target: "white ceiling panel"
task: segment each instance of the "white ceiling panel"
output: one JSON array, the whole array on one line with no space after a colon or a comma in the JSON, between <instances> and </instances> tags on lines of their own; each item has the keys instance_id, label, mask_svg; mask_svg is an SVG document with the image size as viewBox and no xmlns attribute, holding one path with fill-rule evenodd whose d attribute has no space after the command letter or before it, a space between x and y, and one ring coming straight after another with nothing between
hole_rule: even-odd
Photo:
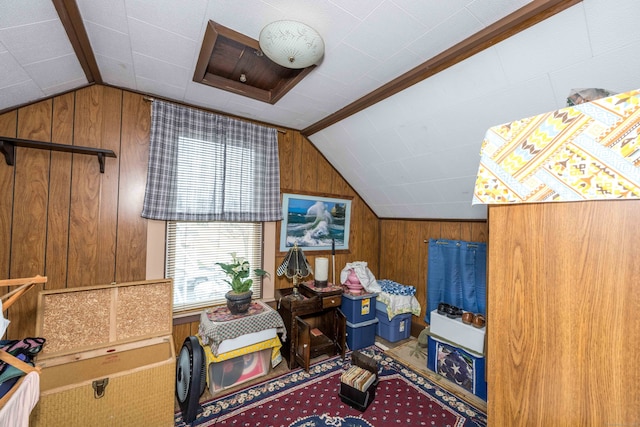
<instances>
[{"instance_id":1,"label":"white ceiling panel","mask_svg":"<svg viewBox=\"0 0 640 427\"><path fill-rule=\"evenodd\" d=\"M444 150L437 153L438 160L447 168L453 169L456 173L447 173L448 176L457 177L461 177L473 175L474 176L477 174L480 157L480 152L483 134L480 139L476 140L465 146L456 146L450 149ZM470 155L474 151L476 152L476 156Z\"/></svg>"},{"instance_id":2,"label":"white ceiling panel","mask_svg":"<svg viewBox=\"0 0 640 427\"><path fill-rule=\"evenodd\" d=\"M330 0L331 3L347 12L360 20L363 20L385 1L382 0L353 0L348 2L337 0Z\"/></svg>"},{"instance_id":3,"label":"white ceiling panel","mask_svg":"<svg viewBox=\"0 0 640 427\"><path fill-rule=\"evenodd\" d=\"M121 33L128 34L128 30L127 13L125 5L125 0L111 0L107 1L85 0L75 0L81 13L86 27L86 23L89 22L108 28Z\"/></svg>"},{"instance_id":4,"label":"white ceiling panel","mask_svg":"<svg viewBox=\"0 0 640 427\"><path fill-rule=\"evenodd\" d=\"M30 0L26 1L4 0L0 0L0 9L3 13L0 13L0 29L5 28L23 26L51 20L57 20L58 16L52 1L48 0Z\"/></svg>"},{"instance_id":5,"label":"white ceiling panel","mask_svg":"<svg viewBox=\"0 0 640 427\"><path fill-rule=\"evenodd\" d=\"M450 0L443 2L440 0L424 0L420 1L410 0L393 0L394 3L419 20L429 31L461 11L475 0Z\"/></svg>"},{"instance_id":6,"label":"white ceiling panel","mask_svg":"<svg viewBox=\"0 0 640 427\"><path fill-rule=\"evenodd\" d=\"M46 94L37 86L33 80L27 80L13 85L0 88L0 109L4 109L38 100Z\"/></svg>"},{"instance_id":7,"label":"white ceiling panel","mask_svg":"<svg viewBox=\"0 0 640 427\"><path fill-rule=\"evenodd\" d=\"M482 24L467 10L462 9L424 34L406 47L426 60L441 53L450 47L462 41L483 28Z\"/></svg>"},{"instance_id":8,"label":"white ceiling panel","mask_svg":"<svg viewBox=\"0 0 640 427\"><path fill-rule=\"evenodd\" d=\"M199 53L199 45L194 41L179 35L136 19L129 19L129 26L131 38L131 45L133 52L179 66L186 67L191 67L197 50Z\"/></svg>"},{"instance_id":9,"label":"white ceiling panel","mask_svg":"<svg viewBox=\"0 0 640 427\"><path fill-rule=\"evenodd\" d=\"M83 74L81 77L75 80L71 80L58 83L48 87L43 88L42 91L44 96L53 96L73 90L79 87L87 85L86 77Z\"/></svg>"},{"instance_id":10,"label":"white ceiling panel","mask_svg":"<svg viewBox=\"0 0 640 427\"><path fill-rule=\"evenodd\" d=\"M514 12L530 3L530 0L477 0L469 2L467 9L484 25L489 25L503 18L510 13Z\"/></svg>"},{"instance_id":11,"label":"white ceiling panel","mask_svg":"<svg viewBox=\"0 0 640 427\"><path fill-rule=\"evenodd\" d=\"M65 83L73 82L76 84L86 84L86 77L74 54L71 54L41 62L25 65L24 70L28 73L38 86L42 88L45 93L51 95L56 93L55 88L66 87Z\"/></svg>"},{"instance_id":12,"label":"white ceiling panel","mask_svg":"<svg viewBox=\"0 0 640 427\"><path fill-rule=\"evenodd\" d=\"M173 99L181 99L184 97L185 89L184 87L173 86L164 82L157 80L148 79L140 76L136 76L136 88L140 91L144 93L162 93L165 97Z\"/></svg>"},{"instance_id":13,"label":"white ceiling panel","mask_svg":"<svg viewBox=\"0 0 640 427\"><path fill-rule=\"evenodd\" d=\"M386 196L389 201L389 204L394 205L400 205L400 206L414 203L415 201L411 192L407 189L405 185L397 185L395 186L390 186L381 188L383 192Z\"/></svg>"},{"instance_id":14,"label":"white ceiling panel","mask_svg":"<svg viewBox=\"0 0 640 427\"><path fill-rule=\"evenodd\" d=\"M291 19L291 17L285 17L283 12L263 1L257 1L249 2L245 0L239 1L210 1L206 13L206 20L212 20L254 39L257 40L261 30L267 23L281 19Z\"/></svg>"},{"instance_id":15,"label":"white ceiling panel","mask_svg":"<svg viewBox=\"0 0 640 427\"><path fill-rule=\"evenodd\" d=\"M448 179L439 181L435 183L439 193L443 202L449 203L453 203L457 202L462 203L468 203L472 198L474 189L476 174L464 177ZM477 172L477 169L473 172Z\"/></svg>"},{"instance_id":16,"label":"white ceiling panel","mask_svg":"<svg viewBox=\"0 0 640 427\"><path fill-rule=\"evenodd\" d=\"M130 39L128 34L90 22L86 22L85 25L90 38L92 49L96 55L104 56L123 63L132 64L132 53Z\"/></svg>"},{"instance_id":17,"label":"white ceiling panel","mask_svg":"<svg viewBox=\"0 0 640 427\"><path fill-rule=\"evenodd\" d=\"M225 111L232 94L221 90L217 90L211 87L190 81L187 86L184 98L184 100L195 105L199 105L219 111Z\"/></svg>"},{"instance_id":18,"label":"white ceiling panel","mask_svg":"<svg viewBox=\"0 0 640 427\"><path fill-rule=\"evenodd\" d=\"M467 99L473 98L503 89L507 84L509 80L505 74L503 65L499 57L494 49L488 49L461 63L455 65L448 69L446 73L442 73L434 77L432 84L439 84L446 96L439 101L445 104L455 104L459 105Z\"/></svg>"},{"instance_id":19,"label":"white ceiling panel","mask_svg":"<svg viewBox=\"0 0 640 427\"><path fill-rule=\"evenodd\" d=\"M468 120L463 121L457 121L447 118L449 124L456 124L457 129L467 138L477 138L480 133L482 139L486 131L490 127L522 118L528 117L566 106L566 93L559 104L557 102L549 77L545 75L535 79L508 86L501 90L493 92L490 98L483 96L471 99L467 101L468 108L475 113L471 116L467 116ZM442 113L446 114L449 110L450 116L455 114L456 108L452 107ZM521 99L527 99L527 102L520 102Z\"/></svg>"},{"instance_id":20,"label":"white ceiling panel","mask_svg":"<svg viewBox=\"0 0 640 427\"><path fill-rule=\"evenodd\" d=\"M324 60L317 68L317 73L321 74L330 78L344 82L349 85L357 84L357 81L365 75L368 69L373 68L380 64L380 61L353 47L342 43L331 51L332 61Z\"/></svg>"},{"instance_id":21,"label":"white ceiling panel","mask_svg":"<svg viewBox=\"0 0 640 427\"><path fill-rule=\"evenodd\" d=\"M4 76L1 82L2 87L8 87L31 79L26 70L19 64L9 52L5 50L4 52L0 52L0 75Z\"/></svg>"},{"instance_id":22,"label":"white ceiling panel","mask_svg":"<svg viewBox=\"0 0 640 427\"><path fill-rule=\"evenodd\" d=\"M133 57L135 70L137 78L143 78L160 82L176 87L185 88L191 76L190 70L184 67L182 67L134 52Z\"/></svg>"},{"instance_id":23,"label":"white ceiling panel","mask_svg":"<svg viewBox=\"0 0 640 427\"><path fill-rule=\"evenodd\" d=\"M430 181L426 181L404 184L407 190L412 194L416 204L419 204L427 202L442 202L443 198L438 190L439 186L440 186L437 181L432 180Z\"/></svg>"},{"instance_id":24,"label":"white ceiling panel","mask_svg":"<svg viewBox=\"0 0 640 427\"><path fill-rule=\"evenodd\" d=\"M162 29L194 41L198 41L201 37L201 29L206 21L205 14L208 4L208 0L190 0L186 2L180 2L180 7L175 7L175 0L139 0L126 2L126 12L128 17Z\"/></svg>"},{"instance_id":25,"label":"white ceiling panel","mask_svg":"<svg viewBox=\"0 0 640 427\"><path fill-rule=\"evenodd\" d=\"M5 47L21 65L25 65L74 53L71 45L66 36L66 33L59 20L50 20L0 30L0 41Z\"/></svg>"},{"instance_id":26,"label":"white ceiling panel","mask_svg":"<svg viewBox=\"0 0 640 427\"><path fill-rule=\"evenodd\" d=\"M380 205L389 205L390 202L384 193L380 191L378 187L362 186L362 192L359 194L364 197L365 197L377 206Z\"/></svg>"},{"instance_id":27,"label":"white ceiling panel","mask_svg":"<svg viewBox=\"0 0 640 427\"><path fill-rule=\"evenodd\" d=\"M487 205L475 205L471 206L471 202L456 202L446 203L442 203L430 203L409 205L410 213L405 217L420 218L433 218L456 219L485 219L487 214ZM396 209L388 209L392 214Z\"/></svg>"},{"instance_id":28,"label":"white ceiling panel","mask_svg":"<svg viewBox=\"0 0 640 427\"><path fill-rule=\"evenodd\" d=\"M638 24L640 21L640 6L636 0L617 0L614 2L600 1L587 1L584 5L584 11L589 32L590 41L593 53L596 56L604 54L608 51L633 43L637 43L640 38L640 30Z\"/></svg>"},{"instance_id":29,"label":"white ceiling panel","mask_svg":"<svg viewBox=\"0 0 640 427\"><path fill-rule=\"evenodd\" d=\"M110 82L114 85L126 88L136 88L135 80L135 76L132 63L123 62L99 55L96 55L96 61L101 72L102 77Z\"/></svg>"},{"instance_id":30,"label":"white ceiling panel","mask_svg":"<svg viewBox=\"0 0 640 427\"><path fill-rule=\"evenodd\" d=\"M502 42L495 47L506 75L510 77L510 83L528 80L537 76L570 66L578 62L588 59L592 56L588 30L582 10L570 9L541 23L529 31L514 36Z\"/></svg>"},{"instance_id":31,"label":"white ceiling panel","mask_svg":"<svg viewBox=\"0 0 640 427\"><path fill-rule=\"evenodd\" d=\"M401 49L391 56L383 63L377 65L373 68L367 71L367 75L376 81L383 82L390 81L403 74L408 70L412 69L422 63L423 59L406 48Z\"/></svg>"},{"instance_id":32,"label":"white ceiling panel","mask_svg":"<svg viewBox=\"0 0 640 427\"><path fill-rule=\"evenodd\" d=\"M344 42L378 60L384 61L390 58L400 49L404 48L426 31L425 26L391 2L386 2L377 8L362 22L352 31Z\"/></svg>"},{"instance_id":33,"label":"white ceiling panel","mask_svg":"<svg viewBox=\"0 0 640 427\"><path fill-rule=\"evenodd\" d=\"M618 92L624 92L640 88L640 83L637 70L640 70L640 56L629 54L640 49L640 40L632 44L582 62L553 73L550 77L555 91L557 91L558 100L566 106L566 98L569 94L569 89L597 87ZM621 67L612 64L623 64ZM615 72L611 71L615 68Z\"/></svg>"},{"instance_id":34,"label":"white ceiling panel","mask_svg":"<svg viewBox=\"0 0 640 427\"><path fill-rule=\"evenodd\" d=\"M394 129L387 129L382 131L377 131L377 136L371 143L380 156L387 161L399 160L405 156L408 150L402 139Z\"/></svg>"}]
</instances>

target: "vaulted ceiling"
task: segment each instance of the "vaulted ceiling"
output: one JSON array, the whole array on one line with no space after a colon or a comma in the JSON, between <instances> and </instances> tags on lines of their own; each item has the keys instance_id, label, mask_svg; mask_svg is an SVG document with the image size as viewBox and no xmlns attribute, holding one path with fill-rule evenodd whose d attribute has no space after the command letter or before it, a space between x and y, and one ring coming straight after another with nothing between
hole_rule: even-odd
<instances>
[{"instance_id":1,"label":"vaulted ceiling","mask_svg":"<svg viewBox=\"0 0 640 427\"><path fill-rule=\"evenodd\" d=\"M571 89L594 87L620 92L640 88L640 4L635 0L188 0L0 0L0 112L90 84L101 83L303 132L381 218L485 219L486 207L470 205L484 131L492 126L564 107ZM282 19L299 20L321 33L327 50L322 61L274 104L193 81L199 55L210 20L255 41L264 25Z\"/></svg>"}]
</instances>

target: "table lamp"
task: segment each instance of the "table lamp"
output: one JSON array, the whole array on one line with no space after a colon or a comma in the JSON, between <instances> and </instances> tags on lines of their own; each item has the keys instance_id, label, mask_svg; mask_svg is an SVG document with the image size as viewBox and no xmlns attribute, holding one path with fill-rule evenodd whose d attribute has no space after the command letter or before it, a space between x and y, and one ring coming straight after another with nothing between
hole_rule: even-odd
<instances>
[{"instance_id":1,"label":"table lamp","mask_svg":"<svg viewBox=\"0 0 640 427\"><path fill-rule=\"evenodd\" d=\"M314 273L306 258L301 248L294 244L285 257L282 263L277 270L277 275L279 276L286 275L286 277L293 279L293 292L289 297L293 299L302 299L302 297L299 293L298 288L298 281L302 278L306 277Z\"/></svg>"}]
</instances>

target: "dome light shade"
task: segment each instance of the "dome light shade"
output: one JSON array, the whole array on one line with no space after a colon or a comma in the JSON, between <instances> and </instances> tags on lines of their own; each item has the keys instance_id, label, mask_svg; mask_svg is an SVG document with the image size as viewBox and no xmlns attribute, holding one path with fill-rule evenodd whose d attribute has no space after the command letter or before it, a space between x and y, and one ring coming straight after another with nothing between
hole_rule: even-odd
<instances>
[{"instance_id":1,"label":"dome light shade","mask_svg":"<svg viewBox=\"0 0 640 427\"><path fill-rule=\"evenodd\" d=\"M260 33L259 38L259 44L262 51L267 57L277 64L287 68L298 69L305 68L318 63L323 56L324 52L324 43L320 35L313 29L305 24L294 21L283 20L271 23L264 27Z\"/></svg>"}]
</instances>

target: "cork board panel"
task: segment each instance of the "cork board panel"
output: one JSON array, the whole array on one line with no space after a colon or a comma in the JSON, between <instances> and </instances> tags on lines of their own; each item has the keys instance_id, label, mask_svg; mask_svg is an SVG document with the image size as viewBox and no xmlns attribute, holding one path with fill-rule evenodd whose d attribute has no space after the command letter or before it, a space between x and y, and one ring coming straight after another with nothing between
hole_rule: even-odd
<instances>
[{"instance_id":1,"label":"cork board panel","mask_svg":"<svg viewBox=\"0 0 640 427\"><path fill-rule=\"evenodd\" d=\"M102 349L110 346L155 337L170 336L172 332L172 280L146 281L78 288L43 291L39 293L36 335L46 338L47 342L39 355L40 359L98 349Z\"/></svg>"},{"instance_id":2,"label":"cork board panel","mask_svg":"<svg viewBox=\"0 0 640 427\"><path fill-rule=\"evenodd\" d=\"M52 293L42 299L40 331L38 335L46 339L46 344L43 348L42 353L47 354L72 351L80 347L97 347L109 343L110 331L111 289L97 289L85 292Z\"/></svg>"},{"instance_id":3,"label":"cork board panel","mask_svg":"<svg viewBox=\"0 0 640 427\"><path fill-rule=\"evenodd\" d=\"M172 324L172 295L171 282L166 282L151 283L140 286L119 287L117 291L116 336L117 341L146 337L167 335L171 334Z\"/></svg>"}]
</instances>

